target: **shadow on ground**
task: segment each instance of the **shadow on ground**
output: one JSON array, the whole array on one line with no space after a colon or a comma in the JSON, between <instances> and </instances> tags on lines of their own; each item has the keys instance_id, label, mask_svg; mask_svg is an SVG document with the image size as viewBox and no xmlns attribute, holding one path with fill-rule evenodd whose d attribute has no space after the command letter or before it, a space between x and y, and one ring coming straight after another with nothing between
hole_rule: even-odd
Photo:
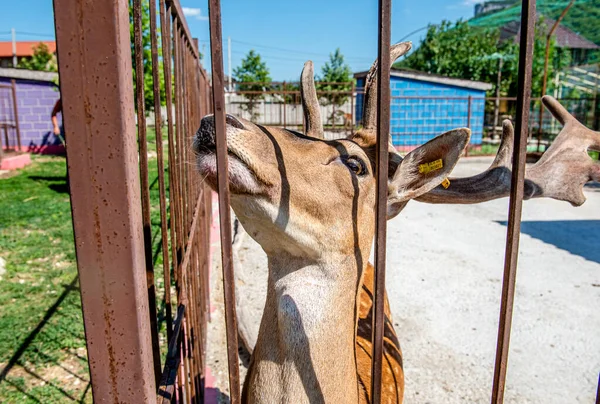
<instances>
[{"instance_id":1,"label":"shadow on ground","mask_svg":"<svg viewBox=\"0 0 600 404\"><path fill-rule=\"evenodd\" d=\"M69 191L66 178L65 176L50 176L30 175L28 178L35 181L47 184L48 188L58 193L68 193Z\"/></svg>"},{"instance_id":2,"label":"shadow on ground","mask_svg":"<svg viewBox=\"0 0 600 404\"><path fill-rule=\"evenodd\" d=\"M555 246L572 254L578 255L592 262L600 263L600 249L597 247L600 242L600 220L576 220L570 221L567 220L563 221L522 221L521 232L544 242ZM506 227L507 221L496 221Z\"/></svg>"},{"instance_id":3,"label":"shadow on ground","mask_svg":"<svg viewBox=\"0 0 600 404\"><path fill-rule=\"evenodd\" d=\"M67 285L62 285L64 289L52 306L50 306L37 326L30 332L0 371L0 384L7 384L22 394L22 401L39 403L54 402L72 402L83 403L89 401L87 395L90 391L91 385L88 377L83 377L74 370L62 364L70 359L76 362L87 363L87 358L72 350L67 351L67 360L59 362L53 357L52 352L42 352L37 348L45 346L38 341L39 336L47 328L57 327L58 325L55 317L63 315L61 307L72 292L78 292L78 275ZM46 374L42 371L37 370L35 366L24 359L27 353L33 353L47 366L54 367L60 373L71 379L75 378L79 383L83 383L83 392L79 398L72 392L66 390L57 379L57 373L51 374ZM24 384L23 376L45 388L45 392L39 391ZM84 335L75 335L71 333L73 338L84 339ZM43 338L52 338L47 335ZM70 332L68 329L63 332Z\"/></svg>"}]
</instances>

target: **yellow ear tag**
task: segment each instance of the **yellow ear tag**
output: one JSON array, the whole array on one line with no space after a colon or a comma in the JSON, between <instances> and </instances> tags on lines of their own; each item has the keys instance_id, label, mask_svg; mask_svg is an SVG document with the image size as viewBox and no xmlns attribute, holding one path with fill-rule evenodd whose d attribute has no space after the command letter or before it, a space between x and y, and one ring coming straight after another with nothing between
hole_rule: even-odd
<instances>
[{"instance_id":1,"label":"yellow ear tag","mask_svg":"<svg viewBox=\"0 0 600 404\"><path fill-rule=\"evenodd\" d=\"M419 173L424 174L441 169L442 167L443 169L443 163L442 159L437 160L419 165Z\"/></svg>"},{"instance_id":2,"label":"yellow ear tag","mask_svg":"<svg viewBox=\"0 0 600 404\"><path fill-rule=\"evenodd\" d=\"M448 178L447 178L443 180L441 184L445 189L448 189L450 185L450 182Z\"/></svg>"}]
</instances>

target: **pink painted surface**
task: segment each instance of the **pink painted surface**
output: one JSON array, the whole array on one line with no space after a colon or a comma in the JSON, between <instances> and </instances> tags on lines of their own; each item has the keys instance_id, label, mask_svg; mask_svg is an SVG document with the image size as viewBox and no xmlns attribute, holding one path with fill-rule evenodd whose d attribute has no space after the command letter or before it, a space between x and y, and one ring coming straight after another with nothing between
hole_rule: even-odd
<instances>
[{"instance_id":1,"label":"pink painted surface","mask_svg":"<svg viewBox=\"0 0 600 404\"><path fill-rule=\"evenodd\" d=\"M213 257L215 253L215 249L219 246L220 242L220 235L219 212L218 197L216 193L212 191L212 218L210 240L210 251L209 262L212 263ZM210 307L210 313L214 312L215 308L211 302ZM212 269L212 265L209 270L209 280L210 278L210 272Z\"/></svg>"},{"instance_id":2,"label":"pink painted surface","mask_svg":"<svg viewBox=\"0 0 600 404\"><path fill-rule=\"evenodd\" d=\"M211 374L210 368L207 367L205 371L205 404L218 404L218 389L215 387L216 381L215 377Z\"/></svg>"},{"instance_id":3,"label":"pink painted surface","mask_svg":"<svg viewBox=\"0 0 600 404\"><path fill-rule=\"evenodd\" d=\"M212 263L212 260L215 253L215 249L219 246L220 233L219 229L218 198L216 193L212 191L212 219L210 235L209 263ZM218 390L216 387L216 380L208 366L205 368L205 404L217 404L219 395ZM209 279L210 279L213 266L209 265ZM210 309L210 313L214 312L215 308L211 302Z\"/></svg>"},{"instance_id":4,"label":"pink painted surface","mask_svg":"<svg viewBox=\"0 0 600 404\"><path fill-rule=\"evenodd\" d=\"M29 154L22 154L8 157L4 157L0 163L0 170L13 170L23 168L31 163L31 158Z\"/></svg>"},{"instance_id":5,"label":"pink painted surface","mask_svg":"<svg viewBox=\"0 0 600 404\"><path fill-rule=\"evenodd\" d=\"M30 153L46 155L65 155L66 153L65 149L63 145L47 145L41 146L32 145L28 146L21 146L19 151L26 153Z\"/></svg>"}]
</instances>

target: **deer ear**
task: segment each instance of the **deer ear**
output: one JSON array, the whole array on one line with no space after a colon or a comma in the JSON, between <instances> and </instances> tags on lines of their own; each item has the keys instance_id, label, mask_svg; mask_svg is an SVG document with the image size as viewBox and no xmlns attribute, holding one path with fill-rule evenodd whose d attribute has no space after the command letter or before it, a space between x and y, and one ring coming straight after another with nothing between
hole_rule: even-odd
<instances>
[{"instance_id":1,"label":"deer ear","mask_svg":"<svg viewBox=\"0 0 600 404\"><path fill-rule=\"evenodd\" d=\"M408 201L428 192L444 182L454 168L470 139L470 130L466 128L460 128L445 133L433 139L412 151L404 158L395 172L393 177L388 185L388 201L387 212L388 219L395 217L404 207Z\"/></svg>"}]
</instances>

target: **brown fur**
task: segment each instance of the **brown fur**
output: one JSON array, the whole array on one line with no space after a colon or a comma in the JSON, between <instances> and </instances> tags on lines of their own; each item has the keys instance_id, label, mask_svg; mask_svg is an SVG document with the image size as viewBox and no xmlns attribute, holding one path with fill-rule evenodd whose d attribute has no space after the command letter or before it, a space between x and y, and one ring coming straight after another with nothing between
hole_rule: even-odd
<instances>
[{"instance_id":1,"label":"brown fur","mask_svg":"<svg viewBox=\"0 0 600 404\"><path fill-rule=\"evenodd\" d=\"M319 140L278 128L267 128L229 116L227 120L231 205L248 234L258 242L267 254L269 263L267 298L259 332L244 390L245 401L251 403L348 403L369 402L371 336L369 315L371 311L372 269L367 263L374 234L375 178L373 172L374 138L370 132L360 131L350 138L331 141ZM404 161L391 149L388 208L389 218L394 217L410 199L426 192L440 183L454 167L469 138L467 128L446 133L409 154ZM386 352L383 384L384 402L399 403L402 397L403 381L400 351L387 306L388 319L385 332ZM204 118L195 140L199 172L216 189L216 168L214 152L214 119ZM418 165L438 159L444 160L443 169L418 176ZM360 175L350 169L347 160L362 161Z\"/></svg>"},{"instance_id":2,"label":"brown fur","mask_svg":"<svg viewBox=\"0 0 600 404\"><path fill-rule=\"evenodd\" d=\"M373 300L374 280L374 267L369 263L366 270L360 292L358 311L358 324L356 338L356 357L358 378L361 388L360 403L371 403L371 399L372 333ZM386 292L384 309L385 319L384 342L384 356L382 372L382 403L389 404L399 404L403 402L404 378L401 347L394 329L388 298Z\"/></svg>"}]
</instances>

